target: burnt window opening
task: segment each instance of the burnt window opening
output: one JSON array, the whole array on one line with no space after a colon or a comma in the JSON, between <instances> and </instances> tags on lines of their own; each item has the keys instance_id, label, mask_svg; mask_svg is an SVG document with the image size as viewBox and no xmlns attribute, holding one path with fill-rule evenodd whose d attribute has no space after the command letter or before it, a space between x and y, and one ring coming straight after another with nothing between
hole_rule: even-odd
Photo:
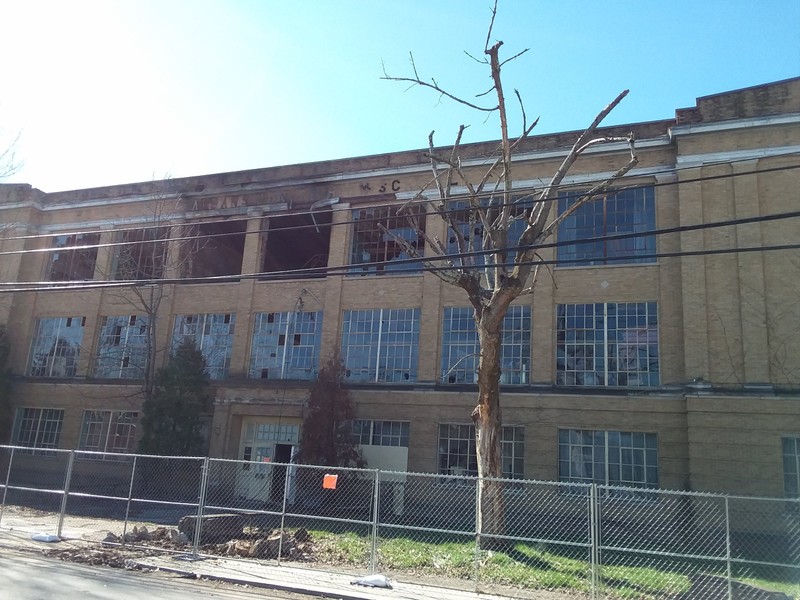
<instances>
[{"instance_id":1,"label":"burnt window opening","mask_svg":"<svg viewBox=\"0 0 800 600\"><path fill-rule=\"evenodd\" d=\"M269 273L285 271L302 271L291 275L298 278L323 277L328 263L332 214L332 210L328 208L313 213L272 217L268 221L268 230L264 234L262 271Z\"/></svg>"},{"instance_id":2,"label":"burnt window opening","mask_svg":"<svg viewBox=\"0 0 800 600\"><path fill-rule=\"evenodd\" d=\"M393 263L414 258L396 238L403 239L419 256L423 254L423 236L412 223L409 218L415 219L420 231L425 231L425 209L419 205L407 206L405 215L397 215L397 206L382 206L353 210L353 236L351 248L350 273L359 275L397 273L421 273L421 263Z\"/></svg>"},{"instance_id":3,"label":"burnt window opening","mask_svg":"<svg viewBox=\"0 0 800 600\"><path fill-rule=\"evenodd\" d=\"M150 228L126 231L120 233L119 240L123 245L117 246L115 250L113 275L115 280L138 280L161 279L164 275L169 229L165 227Z\"/></svg>"},{"instance_id":4,"label":"burnt window opening","mask_svg":"<svg viewBox=\"0 0 800 600\"><path fill-rule=\"evenodd\" d=\"M186 236L193 238L183 243L181 255L181 273L184 278L199 278L237 275L241 274L244 252L246 232L246 221L242 220L193 224Z\"/></svg>"},{"instance_id":5,"label":"burnt window opening","mask_svg":"<svg viewBox=\"0 0 800 600\"><path fill-rule=\"evenodd\" d=\"M81 234L63 235L55 237L53 245L54 250L50 255L47 273L47 281L60 281L93 280L100 238L100 233L85 233ZM82 246L95 246L86 249Z\"/></svg>"}]
</instances>

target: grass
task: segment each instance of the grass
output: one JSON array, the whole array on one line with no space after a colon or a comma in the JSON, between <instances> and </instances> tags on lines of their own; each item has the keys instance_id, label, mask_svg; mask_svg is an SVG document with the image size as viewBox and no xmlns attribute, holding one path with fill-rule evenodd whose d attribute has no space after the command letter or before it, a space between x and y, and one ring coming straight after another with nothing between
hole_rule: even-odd
<instances>
[{"instance_id":1,"label":"grass","mask_svg":"<svg viewBox=\"0 0 800 600\"><path fill-rule=\"evenodd\" d=\"M541 589L589 592L591 574L586 547L559 547L518 543L502 551L482 551L476 554L474 539L456 536L442 537L435 541L420 541L399 536L382 538L378 542L378 570L390 573L468 580L479 578L481 582L525 589ZM680 595L690 589L689 573L711 573L720 565L682 561L670 563L661 559L661 563L646 565L604 564L601 569L601 579L606 595L628 599L651 598ZM364 567L369 563L370 537L351 532L339 533L315 529L311 533L315 549L314 556L320 563ZM738 580L763 588L798 596L800 584L751 577Z\"/></svg>"}]
</instances>

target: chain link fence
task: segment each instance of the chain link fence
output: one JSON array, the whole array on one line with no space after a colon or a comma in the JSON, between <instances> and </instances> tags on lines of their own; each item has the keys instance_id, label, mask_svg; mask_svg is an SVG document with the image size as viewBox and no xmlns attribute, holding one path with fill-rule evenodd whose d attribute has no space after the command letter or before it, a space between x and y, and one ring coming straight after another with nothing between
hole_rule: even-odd
<instances>
[{"instance_id":1,"label":"chain link fence","mask_svg":"<svg viewBox=\"0 0 800 600\"><path fill-rule=\"evenodd\" d=\"M800 598L800 499L757 498L572 483L511 480L480 480L473 477L187 457L162 457L0 446L0 530L47 534L94 543L197 556L219 555L352 573L383 573L391 578L521 597L543 589L594 598L745 599ZM485 495L494 492L499 518L479 518L479 487L483 484Z\"/></svg>"}]
</instances>

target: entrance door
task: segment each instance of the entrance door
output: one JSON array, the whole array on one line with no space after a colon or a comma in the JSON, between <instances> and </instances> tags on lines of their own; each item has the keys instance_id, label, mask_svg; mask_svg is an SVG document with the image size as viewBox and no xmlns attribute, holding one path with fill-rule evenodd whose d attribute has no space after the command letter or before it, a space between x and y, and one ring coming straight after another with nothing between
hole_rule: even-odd
<instances>
[{"instance_id":1,"label":"entrance door","mask_svg":"<svg viewBox=\"0 0 800 600\"><path fill-rule=\"evenodd\" d=\"M293 447L291 444L283 444L279 443L275 445L274 462L278 464L273 465L271 490L270 499L274 502L282 503L285 488L288 465L292 459Z\"/></svg>"}]
</instances>

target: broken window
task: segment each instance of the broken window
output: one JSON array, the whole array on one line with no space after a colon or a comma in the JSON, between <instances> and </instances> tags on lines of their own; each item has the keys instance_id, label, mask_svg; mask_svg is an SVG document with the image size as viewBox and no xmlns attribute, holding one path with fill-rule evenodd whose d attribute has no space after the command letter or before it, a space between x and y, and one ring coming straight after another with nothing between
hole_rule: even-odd
<instances>
[{"instance_id":1,"label":"broken window","mask_svg":"<svg viewBox=\"0 0 800 600\"><path fill-rule=\"evenodd\" d=\"M53 248L57 248L51 253L46 277L48 281L64 281L87 280L93 280L100 237L100 233L84 233L82 234L61 235L54 238Z\"/></svg>"},{"instance_id":2,"label":"broken window","mask_svg":"<svg viewBox=\"0 0 800 600\"><path fill-rule=\"evenodd\" d=\"M449 202L450 219L460 235L465 240L464 245L465 253L480 252L484 250L490 250L494 247L490 241L484 248L484 240L485 228L476 210L470 209L468 200ZM517 246L520 238L526 227L524 212L526 207L524 203L528 198L524 196L515 196L512 201L516 205L512 208L507 233L507 247L513 248ZM456 232L448 225L448 241L447 250L448 254L459 254L459 246ZM487 264L487 254L480 254L473 257L475 266L482 267ZM504 263L510 267L516 256L516 250L509 250ZM489 200L481 201L481 210L489 211ZM470 257L466 257L464 264L471 265ZM499 199L495 199L494 206L498 206Z\"/></svg>"},{"instance_id":3,"label":"broken window","mask_svg":"<svg viewBox=\"0 0 800 600\"><path fill-rule=\"evenodd\" d=\"M317 374L322 316L322 312L279 312L277 313L255 313L249 377L264 379L287 379L310 380Z\"/></svg>"},{"instance_id":4,"label":"broken window","mask_svg":"<svg viewBox=\"0 0 800 600\"><path fill-rule=\"evenodd\" d=\"M99 378L123 378L134 379L143 377L147 362L148 346L148 320L146 315L126 315L122 316L102 316L99 340L94 368L94 375Z\"/></svg>"},{"instance_id":5,"label":"broken window","mask_svg":"<svg viewBox=\"0 0 800 600\"><path fill-rule=\"evenodd\" d=\"M190 227L186 237L192 237L183 244L181 265L183 278L198 278L237 275L241 274L245 243L246 223L245 219L235 221L224 221L194 224Z\"/></svg>"},{"instance_id":6,"label":"broken window","mask_svg":"<svg viewBox=\"0 0 800 600\"><path fill-rule=\"evenodd\" d=\"M272 217L268 219L268 231L264 233L262 271L271 273L285 271L303 271L292 275L298 277L324 277L328 262L332 211L328 209L306 214Z\"/></svg>"},{"instance_id":7,"label":"broken window","mask_svg":"<svg viewBox=\"0 0 800 600\"><path fill-rule=\"evenodd\" d=\"M413 258L402 243L398 242L398 238L405 241L413 250L415 254L422 255L423 249L423 237L409 219L418 223L419 230L424 231L425 223L425 209L419 205L413 205L406 208L403 215L397 216L397 206L384 206L359 209L353 211L353 236L351 248L351 265L358 265L350 269L350 274L420 273L422 264L418 262L398 264L394 261L403 261Z\"/></svg>"},{"instance_id":8,"label":"broken window","mask_svg":"<svg viewBox=\"0 0 800 600\"><path fill-rule=\"evenodd\" d=\"M121 231L118 241L125 245L115 246L113 277L117 280L138 280L161 279L164 274L169 229L165 227Z\"/></svg>"},{"instance_id":9,"label":"broken window","mask_svg":"<svg viewBox=\"0 0 800 600\"><path fill-rule=\"evenodd\" d=\"M58 317L38 319L35 335L32 344L29 371L30 376L37 377L72 377L76 376L85 323L85 317Z\"/></svg>"},{"instance_id":10,"label":"broken window","mask_svg":"<svg viewBox=\"0 0 800 600\"><path fill-rule=\"evenodd\" d=\"M206 363L206 371L211 379L226 379L229 370L235 329L235 314L227 313L210 314L176 315L173 331L172 342L173 351L185 342L192 342L202 353Z\"/></svg>"}]
</instances>

